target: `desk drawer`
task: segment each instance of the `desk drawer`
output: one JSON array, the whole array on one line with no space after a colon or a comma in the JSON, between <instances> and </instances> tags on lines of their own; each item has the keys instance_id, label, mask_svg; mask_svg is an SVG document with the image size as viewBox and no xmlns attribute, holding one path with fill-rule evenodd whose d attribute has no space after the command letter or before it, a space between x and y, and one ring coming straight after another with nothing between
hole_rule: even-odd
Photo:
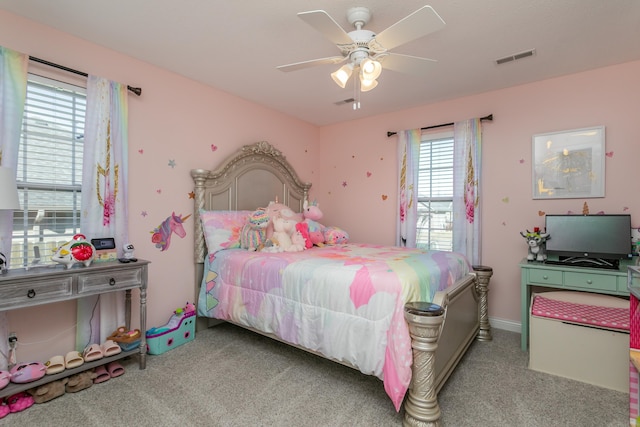
<instances>
[{"instance_id":1,"label":"desk drawer","mask_svg":"<svg viewBox=\"0 0 640 427\"><path fill-rule=\"evenodd\" d=\"M589 273L565 272L565 286L573 286L590 290L611 291L613 292L617 290L617 277L612 275L606 275Z\"/></svg>"},{"instance_id":2,"label":"desk drawer","mask_svg":"<svg viewBox=\"0 0 640 427\"><path fill-rule=\"evenodd\" d=\"M78 277L78 294L96 293L120 289L129 289L140 286L142 281L141 274L141 269L133 269L129 270L115 271L107 273L99 273L82 275Z\"/></svg>"},{"instance_id":3,"label":"desk drawer","mask_svg":"<svg viewBox=\"0 0 640 427\"><path fill-rule=\"evenodd\" d=\"M21 283L20 282L8 285L3 284L0 288L0 309L13 308L20 306L34 305L64 298L71 295L73 291L72 283L73 283L72 277L64 277L60 278L46 278L42 280L25 282Z\"/></svg>"},{"instance_id":4,"label":"desk drawer","mask_svg":"<svg viewBox=\"0 0 640 427\"><path fill-rule=\"evenodd\" d=\"M544 284L551 285L557 285L562 286L563 282L562 271L554 270L537 269L529 270L529 279L530 283Z\"/></svg>"}]
</instances>

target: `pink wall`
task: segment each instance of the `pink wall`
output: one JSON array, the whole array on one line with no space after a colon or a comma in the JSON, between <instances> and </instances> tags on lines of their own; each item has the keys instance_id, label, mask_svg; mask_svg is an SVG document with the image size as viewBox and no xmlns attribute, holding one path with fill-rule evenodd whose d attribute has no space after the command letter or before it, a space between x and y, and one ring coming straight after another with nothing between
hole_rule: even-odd
<instances>
[{"instance_id":1,"label":"pink wall","mask_svg":"<svg viewBox=\"0 0 640 427\"><path fill-rule=\"evenodd\" d=\"M173 211L187 215L192 212L190 168L212 168L240 146L265 139L282 151L304 180L314 183L310 197L318 199L325 214L322 223L347 228L355 241L393 244L395 232L394 207L396 196L396 139L386 137L386 132L494 114L495 121L485 124L483 154L484 178L483 191L484 223L483 263L494 267L490 298L490 316L519 322L519 273L517 265L527 250L519 231L544 223L537 211L560 212L581 210L583 200L532 201L531 196L531 135L538 133L597 125L606 125L607 149L615 154L607 159L606 198L588 200L592 211L630 212L636 226L640 226L639 205L628 186L640 148L631 124L640 109L640 61L385 115L318 128L145 63L0 10L0 45L77 69L143 88L143 97L130 96L130 238L136 246L136 257L151 260L148 317L148 326L163 324L174 309L192 299L194 279L192 222L184 239L174 238L168 251L162 253L151 244L149 232ZM10 312L8 328L17 332L22 344L17 354L35 360L65 353L73 347L75 305L68 303ZM175 168L168 167L168 160L176 160Z\"/></svg>"},{"instance_id":2,"label":"pink wall","mask_svg":"<svg viewBox=\"0 0 640 427\"><path fill-rule=\"evenodd\" d=\"M150 232L173 211L187 215L193 212L193 200L188 197L193 188L189 170L196 168L212 168L243 145L266 140L282 151L298 172L302 181L314 181L319 174L317 142L319 128L137 60L5 12L0 11L0 45L76 69L102 76L134 86L142 86L142 97L129 96L129 122L130 240L136 245L136 256L151 261L148 296L148 326L158 326L165 323L174 309L194 299L193 224L191 219L186 222L187 236L183 239L173 236L169 251L161 252L150 241ZM64 303L9 312L9 330L16 331L21 343L17 356L45 360L55 354L64 354L73 348L75 317L75 303ZM175 169L168 166L169 160L175 160ZM134 322L138 317L138 310L134 306ZM212 143L218 148L213 152Z\"/></svg>"},{"instance_id":3,"label":"pink wall","mask_svg":"<svg viewBox=\"0 0 640 427\"><path fill-rule=\"evenodd\" d=\"M316 183L316 194L325 213L324 223L339 225L348 230L354 240L392 245L395 236L396 166L396 137L387 138L386 131L414 128L494 114L494 122L483 122L483 182L482 186L483 220L483 263L493 267L489 311L490 316L516 322L520 319L520 281L518 264L527 252L527 246L518 232L545 224L540 212L554 213L581 212L586 200L591 212L630 213L634 227L640 227L640 202L632 186L636 163L640 155L640 142L635 124L640 110L640 61L624 64L421 107L385 115L323 127L320 134L320 163L322 167L321 181ZM531 165L531 139L533 134L597 126L606 126L606 150L612 157L606 157L606 197L594 199L532 200Z\"/></svg>"}]
</instances>

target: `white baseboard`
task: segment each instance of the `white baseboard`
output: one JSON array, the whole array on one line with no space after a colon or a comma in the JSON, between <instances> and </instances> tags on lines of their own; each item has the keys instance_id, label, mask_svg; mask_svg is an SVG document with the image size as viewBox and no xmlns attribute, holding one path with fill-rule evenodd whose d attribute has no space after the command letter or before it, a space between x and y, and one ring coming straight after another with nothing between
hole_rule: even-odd
<instances>
[{"instance_id":1,"label":"white baseboard","mask_svg":"<svg viewBox=\"0 0 640 427\"><path fill-rule=\"evenodd\" d=\"M521 333L521 324L520 322L492 317L490 317L489 320L491 327L494 328L514 332Z\"/></svg>"}]
</instances>

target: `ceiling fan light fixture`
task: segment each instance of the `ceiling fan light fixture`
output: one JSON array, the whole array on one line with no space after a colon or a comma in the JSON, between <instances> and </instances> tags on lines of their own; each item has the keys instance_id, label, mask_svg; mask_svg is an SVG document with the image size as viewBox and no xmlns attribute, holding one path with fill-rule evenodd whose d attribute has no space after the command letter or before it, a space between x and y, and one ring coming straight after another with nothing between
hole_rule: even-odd
<instances>
[{"instance_id":1,"label":"ceiling fan light fixture","mask_svg":"<svg viewBox=\"0 0 640 427\"><path fill-rule=\"evenodd\" d=\"M382 71L382 67L381 63L375 60L369 59L371 58L367 58L361 62L360 66L360 70L361 78L365 80L373 81L379 77Z\"/></svg>"},{"instance_id":2,"label":"ceiling fan light fixture","mask_svg":"<svg viewBox=\"0 0 640 427\"><path fill-rule=\"evenodd\" d=\"M364 79L361 75L360 77L360 91L362 92L366 92L371 90L375 88L378 84L377 80L374 79L370 80Z\"/></svg>"},{"instance_id":3,"label":"ceiling fan light fixture","mask_svg":"<svg viewBox=\"0 0 640 427\"><path fill-rule=\"evenodd\" d=\"M353 64L346 64L336 71L330 74L332 78L336 84L342 88L345 88L346 84L350 77L353 71Z\"/></svg>"}]
</instances>

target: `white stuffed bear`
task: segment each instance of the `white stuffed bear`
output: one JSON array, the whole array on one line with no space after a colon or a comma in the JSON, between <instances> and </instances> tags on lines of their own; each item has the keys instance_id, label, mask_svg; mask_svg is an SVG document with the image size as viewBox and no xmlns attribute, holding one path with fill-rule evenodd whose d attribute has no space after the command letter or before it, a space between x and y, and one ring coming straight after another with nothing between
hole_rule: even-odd
<instances>
[{"instance_id":1,"label":"white stuffed bear","mask_svg":"<svg viewBox=\"0 0 640 427\"><path fill-rule=\"evenodd\" d=\"M283 251L292 252L304 250L304 239L299 238L294 234L298 233L295 228L297 221L291 218L287 219L280 217L273 218L273 224L274 230L271 238L277 245L277 251L281 252Z\"/></svg>"}]
</instances>

